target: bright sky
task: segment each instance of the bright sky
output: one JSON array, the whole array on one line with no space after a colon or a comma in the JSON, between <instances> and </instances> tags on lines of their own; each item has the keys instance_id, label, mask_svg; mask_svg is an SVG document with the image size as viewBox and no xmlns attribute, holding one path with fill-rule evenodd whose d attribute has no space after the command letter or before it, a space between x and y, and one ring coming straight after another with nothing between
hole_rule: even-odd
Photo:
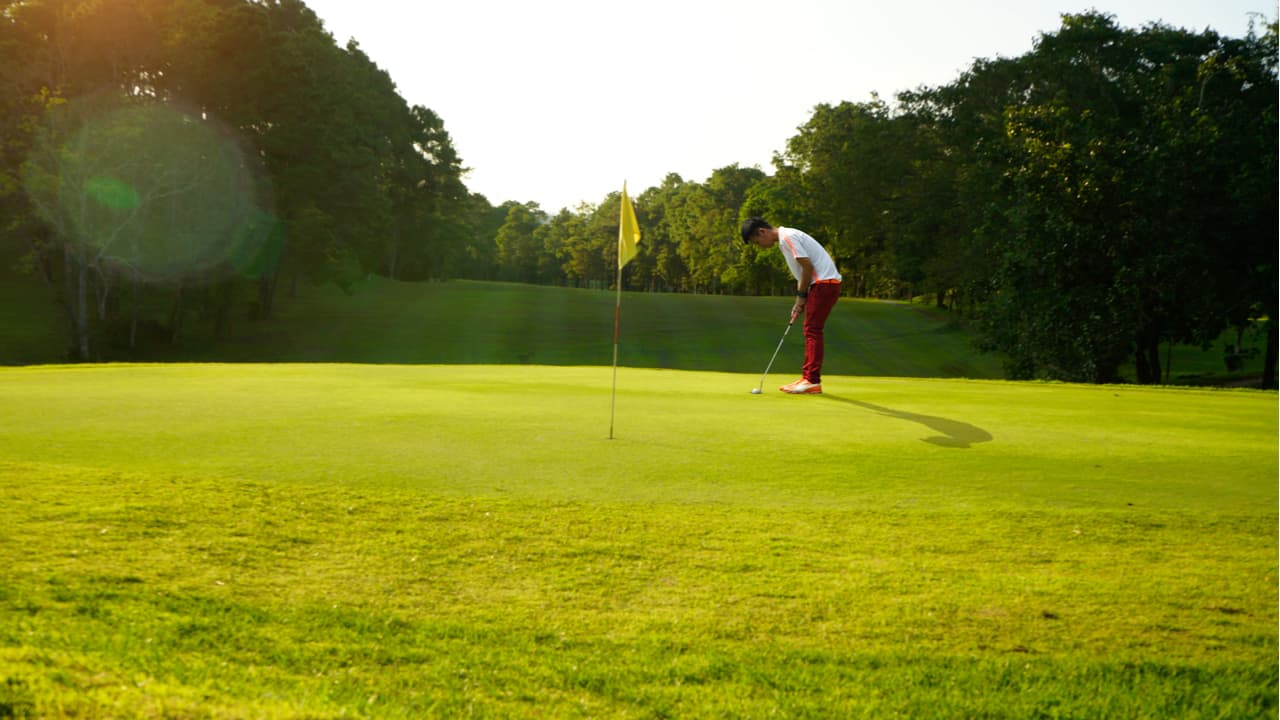
<instances>
[{"instance_id":1,"label":"bright sky","mask_svg":"<svg viewBox=\"0 0 1280 720\"><path fill-rule=\"evenodd\" d=\"M901 90L949 84L977 58L1013 57L1029 51L1037 35L1060 28L1059 14L1097 9L1114 15L1122 26L1136 28L1156 20L1197 31L1211 28L1232 38L1246 35L1251 12L1264 14L1257 31L1277 16L1275 0L876 0L650 0L627 3L596 0L306 0L341 46L353 37L376 64L388 71L405 100L438 112L467 168L466 185L496 205L508 200L537 202L550 214L585 202L597 204L626 181L633 196L677 172L686 181L705 182L712 170L735 163L772 172L771 160L819 103L863 102L875 92L889 102Z\"/></svg>"}]
</instances>

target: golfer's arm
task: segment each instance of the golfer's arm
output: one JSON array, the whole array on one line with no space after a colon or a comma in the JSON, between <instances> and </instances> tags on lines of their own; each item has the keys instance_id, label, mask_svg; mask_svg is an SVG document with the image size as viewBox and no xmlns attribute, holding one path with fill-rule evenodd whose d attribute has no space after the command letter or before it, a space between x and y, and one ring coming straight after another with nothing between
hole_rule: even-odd
<instances>
[{"instance_id":1,"label":"golfer's arm","mask_svg":"<svg viewBox=\"0 0 1280 720\"><path fill-rule=\"evenodd\" d=\"M815 274L813 265L808 257L799 257L795 259L801 265L801 277L798 283L797 292L806 292L812 283Z\"/></svg>"}]
</instances>

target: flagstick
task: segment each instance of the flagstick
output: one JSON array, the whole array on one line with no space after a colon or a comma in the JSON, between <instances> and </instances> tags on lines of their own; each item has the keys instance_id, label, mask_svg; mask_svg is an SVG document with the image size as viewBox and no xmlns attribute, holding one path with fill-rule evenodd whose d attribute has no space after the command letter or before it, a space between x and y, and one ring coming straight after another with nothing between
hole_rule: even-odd
<instances>
[{"instance_id":1,"label":"flagstick","mask_svg":"<svg viewBox=\"0 0 1280 720\"><path fill-rule=\"evenodd\" d=\"M620 318L622 272L624 265L636 256L636 245L640 240L640 233L634 209L628 197L624 180L621 198L617 264L618 268L616 285L617 295L615 314L613 363L613 384L611 394L610 426L609 439L614 439L614 418L615 414Z\"/></svg>"},{"instance_id":2,"label":"flagstick","mask_svg":"<svg viewBox=\"0 0 1280 720\"><path fill-rule=\"evenodd\" d=\"M616 403L616 389L618 354L620 318L621 290L622 264L619 263L617 275L617 299L615 309L614 348L613 349L613 379L611 397L611 405L609 439L614 439L614 419Z\"/></svg>"}]
</instances>

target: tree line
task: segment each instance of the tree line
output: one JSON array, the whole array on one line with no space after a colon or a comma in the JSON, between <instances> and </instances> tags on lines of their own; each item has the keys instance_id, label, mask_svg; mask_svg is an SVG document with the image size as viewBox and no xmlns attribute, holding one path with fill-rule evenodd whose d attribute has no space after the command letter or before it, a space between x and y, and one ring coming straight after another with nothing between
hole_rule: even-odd
<instances>
[{"instance_id":1,"label":"tree line","mask_svg":"<svg viewBox=\"0 0 1280 720\"><path fill-rule=\"evenodd\" d=\"M1275 385L1277 294L1277 30L1274 22L1240 39L1155 25L1121 28L1109 14L1067 15L1020 57L978 60L949 85L904 91L893 99L819 105L774 158L771 172L730 165L697 182L672 174L634 197L644 241L623 277L626 290L760 295L787 292L792 283L779 257L738 242L737 225L749 214L805 229L827 244L845 276L846 295L899 298L925 296L968 317L985 347L1005 354L1010 377L1109 382L1130 362L1144 384L1161 380L1161 348L1175 342L1207 345L1227 331L1265 333L1267 385ZM620 195L550 214L535 203L491 203L465 186L465 170L438 114L403 101L390 78L352 42L341 48L299 0L4 0L0 6L0 238L20 266L44 279L67 319L71 357L94 360L154 336L173 342L196 325L224 334L233 317L269 318L276 295L300 281L348 285L370 273L400 280L467 278L605 288L613 285Z\"/></svg>"},{"instance_id":2,"label":"tree line","mask_svg":"<svg viewBox=\"0 0 1280 720\"><path fill-rule=\"evenodd\" d=\"M752 214L804 229L827 244L845 276L845 294L897 298L925 296L970 318L984 348L1005 354L1009 377L1112 383L1131 362L1141 383L1161 382L1162 350L1174 343L1208 346L1232 329L1239 349L1245 332L1265 334L1265 386L1275 387L1277 295L1277 30L1275 22L1240 39L1152 24L1137 30L1119 27L1111 16L1095 12L1064 16L1059 30L1041 35L1031 51L1019 57L977 61L951 85L901 92L891 104L880 99L820 105L774 158L772 173L732 166L715 170L706 182L687 182L673 174L635 200L644 240L623 281L630 289L759 294L790 291L792 282L777 253L736 243L738 221ZM512 205L488 252L499 279L597 285L610 281L619 206L616 195L595 206L549 216L534 205Z\"/></svg>"},{"instance_id":3,"label":"tree line","mask_svg":"<svg viewBox=\"0 0 1280 720\"><path fill-rule=\"evenodd\" d=\"M472 224L492 208L462 183L464 168L440 117L429 108L405 103L388 74L376 66L354 41L340 48L308 6L298 0L6 0L0 3L0 209L4 247L24 269L41 277L66 313L71 359L98 360L151 334L177 340L195 323L208 323L221 335L234 315L270 318L280 286L305 281L346 286L372 272L407 281L447 275L478 228Z\"/></svg>"}]
</instances>

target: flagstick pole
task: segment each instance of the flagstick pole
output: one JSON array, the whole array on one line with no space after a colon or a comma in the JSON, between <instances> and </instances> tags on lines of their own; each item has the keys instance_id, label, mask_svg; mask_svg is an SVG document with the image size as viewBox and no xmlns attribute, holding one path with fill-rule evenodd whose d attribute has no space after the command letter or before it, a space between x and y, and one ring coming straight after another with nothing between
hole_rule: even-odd
<instances>
[{"instance_id":1,"label":"flagstick pole","mask_svg":"<svg viewBox=\"0 0 1280 720\"><path fill-rule=\"evenodd\" d=\"M611 405L609 439L614 439L614 420L616 404L616 388L619 340L622 266L620 261L617 276L617 290L615 310L614 344L613 349L613 378L611 396Z\"/></svg>"}]
</instances>

